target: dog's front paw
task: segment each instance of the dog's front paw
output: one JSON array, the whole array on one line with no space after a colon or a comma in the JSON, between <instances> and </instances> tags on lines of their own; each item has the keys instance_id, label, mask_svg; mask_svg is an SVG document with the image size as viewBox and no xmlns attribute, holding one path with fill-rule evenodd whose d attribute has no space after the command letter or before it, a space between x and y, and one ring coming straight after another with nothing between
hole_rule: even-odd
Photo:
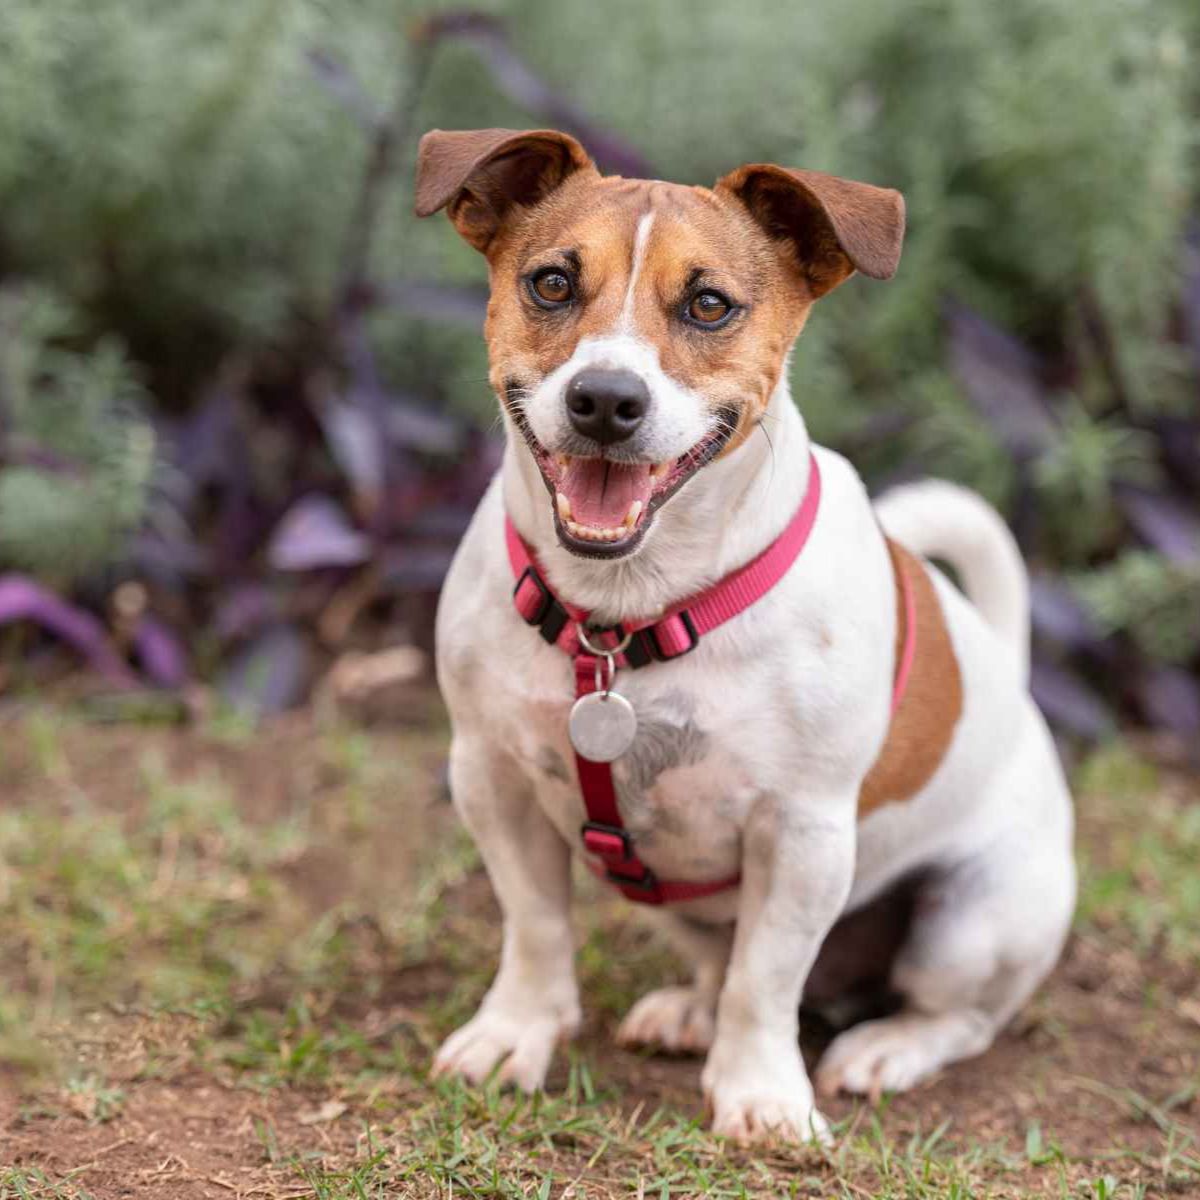
<instances>
[{"instance_id":1,"label":"dog's front paw","mask_svg":"<svg viewBox=\"0 0 1200 1200\"><path fill-rule=\"evenodd\" d=\"M619 1045L658 1048L674 1053L705 1053L713 1041L715 1022L714 1006L707 996L690 987L669 987L654 991L641 998L626 1016L618 1030L616 1037Z\"/></svg>"},{"instance_id":2,"label":"dog's front paw","mask_svg":"<svg viewBox=\"0 0 1200 1200\"><path fill-rule=\"evenodd\" d=\"M774 1059L744 1057L730 1061L727 1066L710 1058L702 1077L702 1084L712 1115L713 1132L742 1144L774 1140L799 1144L813 1142L826 1145L831 1139L827 1121L815 1107L812 1088L806 1076L796 1048L786 1048Z\"/></svg>"},{"instance_id":3,"label":"dog's front paw","mask_svg":"<svg viewBox=\"0 0 1200 1200\"><path fill-rule=\"evenodd\" d=\"M496 1080L503 1085L514 1085L529 1093L541 1089L557 1043L572 1036L579 1026L578 1011L564 1017L556 1013L518 1012L484 1006L469 1022L447 1038L436 1054L431 1072L433 1076L457 1075L474 1084L482 1083L501 1064Z\"/></svg>"}]
</instances>

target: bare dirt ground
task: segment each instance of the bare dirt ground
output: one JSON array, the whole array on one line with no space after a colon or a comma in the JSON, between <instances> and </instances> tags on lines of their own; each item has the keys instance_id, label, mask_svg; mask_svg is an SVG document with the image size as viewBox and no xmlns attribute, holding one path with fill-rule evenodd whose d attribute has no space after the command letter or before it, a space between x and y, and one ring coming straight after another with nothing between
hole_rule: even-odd
<instances>
[{"instance_id":1,"label":"bare dirt ground","mask_svg":"<svg viewBox=\"0 0 1200 1200\"><path fill-rule=\"evenodd\" d=\"M485 880L457 828L440 786L444 734L437 720L397 733L367 733L296 718L262 730L179 731L100 727L52 711L0 715L0 909L8 945L0 949L0 1197L285 1197L649 1195L1030 1196L1200 1196L1200 783L1182 771L1154 767L1123 747L1094 758L1079 774L1083 895L1078 929L1055 976L990 1052L878 1107L842 1099L824 1106L841 1127L834 1151L737 1152L703 1134L697 1062L640 1056L615 1049L610 1036L630 1000L679 972L629 909L586 884L580 914L586 1028L541 1102L426 1082L429 1051L478 1001L495 958L499 917ZM805 1031L810 1061L821 1049L820 1030Z\"/></svg>"}]
</instances>

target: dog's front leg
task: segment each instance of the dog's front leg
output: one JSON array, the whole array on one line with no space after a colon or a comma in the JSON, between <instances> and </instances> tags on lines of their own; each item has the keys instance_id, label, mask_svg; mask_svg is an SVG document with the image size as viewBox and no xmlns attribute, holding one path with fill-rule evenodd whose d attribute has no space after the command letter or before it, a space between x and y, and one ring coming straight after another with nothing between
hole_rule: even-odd
<instances>
[{"instance_id":1,"label":"dog's front leg","mask_svg":"<svg viewBox=\"0 0 1200 1200\"><path fill-rule=\"evenodd\" d=\"M484 742L456 737L451 751L450 782L455 805L479 847L503 913L504 925L500 967L493 983L474 1017L445 1041L435 1058L433 1074L458 1074L478 1084L500 1063L499 1080L532 1091L541 1088L557 1042L577 1031L580 1014L573 962L574 949L569 920L571 852L537 804L520 769L506 754Z\"/></svg>"},{"instance_id":2,"label":"dog's front leg","mask_svg":"<svg viewBox=\"0 0 1200 1200\"><path fill-rule=\"evenodd\" d=\"M814 1107L813 1091L798 1048L798 1012L803 985L824 938L842 910L852 882L855 847L854 800L806 801L796 806L765 796L753 810L744 832L742 891L733 950L718 1006L716 1035L701 1078L713 1116L714 1132L745 1142L773 1135L792 1140L825 1139L828 1126Z\"/></svg>"}]
</instances>

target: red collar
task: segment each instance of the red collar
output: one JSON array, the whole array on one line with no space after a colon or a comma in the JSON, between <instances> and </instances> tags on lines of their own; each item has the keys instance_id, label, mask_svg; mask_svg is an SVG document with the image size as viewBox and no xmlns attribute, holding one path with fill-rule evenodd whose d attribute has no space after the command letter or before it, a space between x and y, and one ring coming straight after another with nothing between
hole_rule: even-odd
<instances>
[{"instance_id":1,"label":"red collar","mask_svg":"<svg viewBox=\"0 0 1200 1200\"><path fill-rule=\"evenodd\" d=\"M586 611L558 599L549 588L532 552L506 516L505 527L507 549L516 583L512 596L517 612L549 642L574 658L577 698L595 690L597 657L581 646L577 628L582 624L593 647L616 647L629 638L625 650L612 656L617 667L641 668L653 662L666 662L692 651L706 634L752 606L784 577L805 547L819 512L822 480L816 458L810 453L809 483L803 500L787 527L762 553L712 586L683 601L658 618L593 630ZM575 755L584 804L589 818L580 831L585 849L601 861L587 864L634 901L657 904L701 898L736 886L741 876L699 883L662 881L638 858L618 808L610 764L594 762ZM906 627L903 648L897 668L892 710L899 704L911 668L915 629L912 588L903 572L899 573Z\"/></svg>"},{"instance_id":2,"label":"red collar","mask_svg":"<svg viewBox=\"0 0 1200 1200\"><path fill-rule=\"evenodd\" d=\"M632 635L628 650L616 656L616 666L640 668L654 661L668 661L694 650L701 637L751 606L782 579L806 545L820 506L821 478L816 458L810 454L809 483L803 501L785 530L760 555L707 589L679 603L658 619L625 623L593 631L588 624L588 613L553 596L533 555L508 518L505 523L508 556L517 582L513 595L515 607L528 624L537 627L543 638L572 655L580 654L577 626L584 623L593 645L618 645L626 635Z\"/></svg>"}]
</instances>

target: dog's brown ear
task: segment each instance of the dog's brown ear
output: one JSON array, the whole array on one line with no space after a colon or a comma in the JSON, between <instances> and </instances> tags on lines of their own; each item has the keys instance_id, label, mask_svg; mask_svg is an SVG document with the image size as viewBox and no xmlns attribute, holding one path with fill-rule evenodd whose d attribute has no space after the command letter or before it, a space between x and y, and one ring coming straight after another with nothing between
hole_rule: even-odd
<instances>
[{"instance_id":1,"label":"dog's brown ear","mask_svg":"<svg viewBox=\"0 0 1200 1200\"><path fill-rule=\"evenodd\" d=\"M806 278L814 298L826 294L856 270L874 278L889 279L894 273L899 261L905 225L905 202L899 192L814 171L786 169L772 164L746 164L719 180L715 190L739 200L772 238L788 244L794 262Z\"/></svg>"},{"instance_id":2,"label":"dog's brown ear","mask_svg":"<svg viewBox=\"0 0 1200 1200\"><path fill-rule=\"evenodd\" d=\"M533 206L577 170L596 170L585 150L574 138L554 130L521 131L488 129L467 131L432 130L423 136L419 145L415 193L416 216L429 216L444 207L463 238L484 253L514 205Z\"/></svg>"}]
</instances>

